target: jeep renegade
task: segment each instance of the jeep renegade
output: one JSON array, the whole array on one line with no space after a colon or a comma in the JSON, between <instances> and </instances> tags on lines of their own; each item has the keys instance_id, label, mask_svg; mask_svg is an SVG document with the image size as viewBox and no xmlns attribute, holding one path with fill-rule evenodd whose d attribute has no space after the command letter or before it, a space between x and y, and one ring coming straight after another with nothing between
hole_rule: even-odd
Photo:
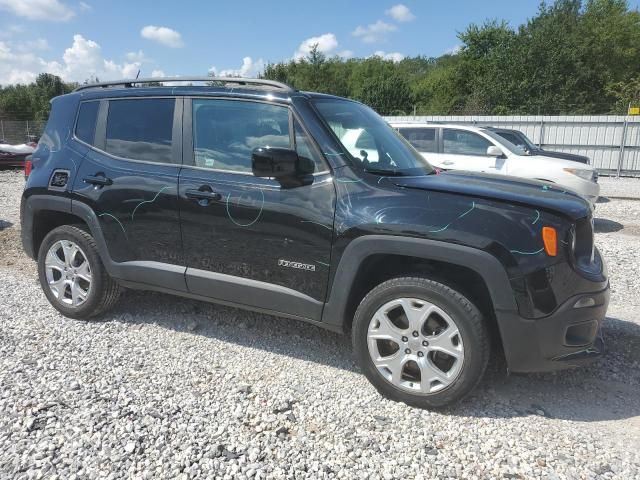
<instances>
[{"instance_id":1,"label":"jeep renegade","mask_svg":"<svg viewBox=\"0 0 640 480\"><path fill-rule=\"evenodd\" d=\"M583 364L603 353L600 327L610 296L605 264L594 245L591 206L582 197L539 182L460 172L437 173L408 142L364 104L333 96L298 91L275 81L207 77L207 85L163 86L158 78L87 85L54 99L48 123L32 159L21 205L22 239L26 252L37 261L39 278L46 297L66 317L85 319L99 315L113 305L123 287L157 291L306 321L339 332L351 332L354 351L363 373L384 396L420 407L442 407L463 398L481 380L491 352L503 354L510 372L544 371ZM367 148L352 153L340 140L356 129L365 132Z\"/></svg>"}]
</instances>

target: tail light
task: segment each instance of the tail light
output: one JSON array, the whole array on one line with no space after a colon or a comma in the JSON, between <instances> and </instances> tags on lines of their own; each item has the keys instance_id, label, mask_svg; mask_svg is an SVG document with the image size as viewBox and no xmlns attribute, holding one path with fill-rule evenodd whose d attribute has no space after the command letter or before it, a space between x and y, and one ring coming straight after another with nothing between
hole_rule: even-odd
<instances>
[{"instance_id":1,"label":"tail light","mask_svg":"<svg viewBox=\"0 0 640 480\"><path fill-rule=\"evenodd\" d=\"M24 172L25 178L26 180L29 176L32 170L32 158L30 155L25 158L24 165Z\"/></svg>"}]
</instances>

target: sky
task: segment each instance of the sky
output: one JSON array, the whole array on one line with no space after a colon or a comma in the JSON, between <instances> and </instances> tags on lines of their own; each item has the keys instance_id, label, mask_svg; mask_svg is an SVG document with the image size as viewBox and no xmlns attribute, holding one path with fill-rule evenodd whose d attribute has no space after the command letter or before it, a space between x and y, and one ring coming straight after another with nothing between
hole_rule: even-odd
<instances>
[{"instance_id":1,"label":"sky","mask_svg":"<svg viewBox=\"0 0 640 480\"><path fill-rule=\"evenodd\" d=\"M489 19L504 19L515 27L536 14L540 0L493 0L485 2L474 0L404 0L400 3L381 0L284 0L270 1L258 0L224 1L212 0L110 0L0 0L0 85L31 82L38 73L47 72L57 74L67 81L81 82L93 76L103 80L135 77L140 70L140 77L205 75L211 73L226 75L256 76L267 62L276 62L304 56L315 43L327 56L364 57L376 55L396 61L406 56L436 56L455 51L460 43L456 35L472 23L481 24ZM628 3L637 9L640 0L633 0Z\"/></svg>"}]
</instances>

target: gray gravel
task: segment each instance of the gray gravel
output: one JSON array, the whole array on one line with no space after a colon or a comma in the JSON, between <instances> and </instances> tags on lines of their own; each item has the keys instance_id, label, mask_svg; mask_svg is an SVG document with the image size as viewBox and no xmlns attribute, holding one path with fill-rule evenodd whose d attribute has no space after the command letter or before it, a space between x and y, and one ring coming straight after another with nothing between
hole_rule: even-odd
<instances>
[{"instance_id":1,"label":"gray gravel","mask_svg":"<svg viewBox=\"0 0 640 480\"><path fill-rule=\"evenodd\" d=\"M627 198L640 199L640 178L626 177L616 178L618 177L599 177L599 183L601 187L601 195L607 197L614 197Z\"/></svg>"},{"instance_id":2,"label":"gray gravel","mask_svg":"<svg viewBox=\"0 0 640 480\"><path fill-rule=\"evenodd\" d=\"M493 365L481 386L463 404L444 412L422 411L382 399L354 365L348 339L302 323L152 293L129 292L102 323L67 320L49 306L36 281L34 264L23 256L17 243L18 205L22 183L20 174L0 171L0 220L13 224L0 232L0 478L382 478L552 478L640 478L640 295L640 202L614 201L597 205L597 241L609 262L613 291L611 311L604 330L610 353L591 367L557 374L506 376L500 364Z\"/></svg>"}]
</instances>

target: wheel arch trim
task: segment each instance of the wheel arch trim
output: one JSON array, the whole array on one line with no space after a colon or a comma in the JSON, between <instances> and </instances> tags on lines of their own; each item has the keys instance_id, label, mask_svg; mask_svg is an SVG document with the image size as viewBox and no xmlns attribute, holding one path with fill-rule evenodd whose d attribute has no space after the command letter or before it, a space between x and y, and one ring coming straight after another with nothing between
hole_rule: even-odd
<instances>
[{"instance_id":1,"label":"wheel arch trim","mask_svg":"<svg viewBox=\"0 0 640 480\"><path fill-rule=\"evenodd\" d=\"M517 312L517 307L512 287L504 267L497 258L486 252L472 247L432 240L398 236L371 235L357 238L347 246L336 269L336 274L327 297L327 301L323 310L322 321L333 328L346 329L351 290L360 268L369 256L383 254L411 257L451 264L468 268L477 273L484 281L490 296L498 326L504 345L506 340L505 333L511 330L508 324ZM505 352L508 357L509 346L505 344Z\"/></svg>"}]
</instances>

